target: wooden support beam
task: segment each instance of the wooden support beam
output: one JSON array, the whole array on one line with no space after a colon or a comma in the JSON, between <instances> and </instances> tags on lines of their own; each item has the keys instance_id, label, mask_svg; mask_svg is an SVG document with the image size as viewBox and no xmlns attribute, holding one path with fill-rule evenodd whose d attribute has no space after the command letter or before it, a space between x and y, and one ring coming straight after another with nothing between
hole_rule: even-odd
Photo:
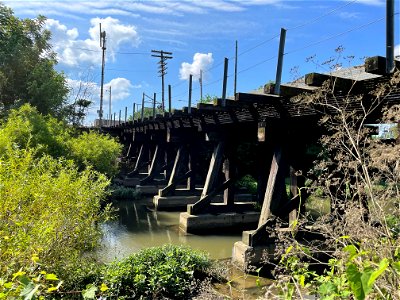
<instances>
[{"instance_id":1,"label":"wooden support beam","mask_svg":"<svg viewBox=\"0 0 400 300\"><path fill-rule=\"evenodd\" d=\"M188 205L188 213L192 215L195 215L201 213L209 212L208 208L213 198L214 197L219 193L230 187L233 183L234 182L232 179L228 179L228 180L208 193L208 194L203 197L203 194L201 197L199 201L192 205Z\"/></svg>"},{"instance_id":2,"label":"wooden support beam","mask_svg":"<svg viewBox=\"0 0 400 300\"><path fill-rule=\"evenodd\" d=\"M146 159L145 161L146 152L148 152L148 148L147 144L143 143L140 147L139 154L135 163L135 165L134 169L130 174L129 172L128 176L132 176L138 174L141 168L147 165L148 161Z\"/></svg>"},{"instance_id":3,"label":"wooden support beam","mask_svg":"<svg viewBox=\"0 0 400 300\"><path fill-rule=\"evenodd\" d=\"M225 181L232 180L235 175L235 171L234 160L233 155L228 154L223 163L223 172L225 177ZM224 204L228 206L233 206L234 204L234 186L233 184L224 190Z\"/></svg>"},{"instance_id":4,"label":"wooden support beam","mask_svg":"<svg viewBox=\"0 0 400 300\"><path fill-rule=\"evenodd\" d=\"M225 146L225 142L224 141L220 141L215 147L212 155L206 179L202 193L202 198L209 194L212 189L214 189L218 182L219 172L220 172L223 160L223 155Z\"/></svg>"},{"instance_id":5,"label":"wooden support beam","mask_svg":"<svg viewBox=\"0 0 400 300\"><path fill-rule=\"evenodd\" d=\"M258 227L262 226L274 212L276 212L278 208L281 201L282 196L285 191L285 162L284 160L282 146L278 145L274 148L274 152L269 174L264 200L260 217Z\"/></svg>"},{"instance_id":6,"label":"wooden support beam","mask_svg":"<svg viewBox=\"0 0 400 300\"><path fill-rule=\"evenodd\" d=\"M196 151L197 150L192 148L192 145L188 146L190 147L188 158L188 167L190 172L191 170L191 174L187 179L187 189L193 191L195 190L195 183L196 165L197 155Z\"/></svg>"},{"instance_id":7,"label":"wooden support beam","mask_svg":"<svg viewBox=\"0 0 400 300\"><path fill-rule=\"evenodd\" d=\"M179 174L179 172L182 168L183 163L185 154L184 146L180 146L177 151L175 158L173 167L169 178L168 185L164 189L160 190L159 195L162 196L171 195L177 183L177 179Z\"/></svg>"},{"instance_id":8,"label":"wooden support beam","mask_svg":"<svg viewBox=\"0 0 400 300\"><path fill-rule=\"evenodd\" d=\"M152 181L159 171L160 173L161 171L160 163L163 161L164 151L164 146L162 145L156 145L156 146L151 163L148 176L144 178L144 179L140 181L140 184L143 185L147 184Z\"/></svg>"},{"instance_id":9,"label":"wooden support beam","mask_svg":"<svg viewBox=\"0 0 400 300\"><path fill-rule=\"evenodd\" d=\"M225 146L225 141L220 141L215 147L210 161L209 168L203 190L201 196L200 200L192 206L188 207L188 211L190 211L194 214L199 213L207 207L211 201L213 196L215 196L216 188L222 165L223 161L223 157ZM230 181L229 179L227 184L226 181L223 186L226 187Z\"/></svg>"},{"instance_id":10,"label":"wooden support beam","mask_svg":"<svg viewBox=\"0 0 400 300\"><path fill-rule=\"evenodd\" d=\"M304 188L305 181L304 177L297 176L297 172L291 165L290 170L290 199L289 201L293 202L293 204L289 212L289 225L290 225L298 219L298 215L300 214L304 214L305 210L305 204L304 206L305 198L304 200L305 194L302 190L303 186Z\"/></svg>"}]
</instances>

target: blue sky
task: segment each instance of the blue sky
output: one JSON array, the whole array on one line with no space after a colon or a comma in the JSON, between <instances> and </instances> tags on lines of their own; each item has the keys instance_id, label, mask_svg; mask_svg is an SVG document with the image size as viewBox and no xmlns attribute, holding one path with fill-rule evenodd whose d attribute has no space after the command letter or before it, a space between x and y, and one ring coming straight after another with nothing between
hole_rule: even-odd
<instances>
[{"instance_id":1,"label":"blue sky","mask_svg":"<svg viewBox=\"0 0 400 300\"><path fill-rule=\"evenodd\" d=\"M187 105L189 73L194 75L192 102L197 103L200 97L198 75L203 69L203 95L222 96L223 61L225 57L229 58L228 96L233 96L235 41L238 41L238 72L237 92L246 92L258 88L275 77L280 28L287 28L282 82L290 81L309 72L325 72L330 71L322 63L332 57L336 57L335 49L340 45L344 48L343 56L354 56L350 63L354 65L361 64L366 56L385 55L385 0L317 1L247 0L195 0L180 1L176 0L106 1L1 1L12 8L19 18L34 17L41 14L49 18L46 25L53 33L53 50L57 51L59 63L57 69L65 73L72 90L76 94L81 81L90 87L86 96L95 102L86 121L89 125L96 116L99 103L99 92L101 68L101 52L98 39L100 21L107 34L107 44L105 74L105 89L112 86L112 113L122 111L122 119L127 106L129 116L132 112L133 102L141 103L142 93L152 96L157 92L157 100L161 100L161 79L158 75L157 58L151 57L151 50L161 50L172 52L173 59L168 60L165 84L172 84L172 106L177 109ZM399 55L399 14L395 14L395 40L397 55ZM107 92L104 99L104 118L109 113ZM395 13L399 13L399 1L395 1ZM344 65L348 65L348 60L343 58ZM315 57L311 62L307 57Z\"/></svg>"}]
</instances>

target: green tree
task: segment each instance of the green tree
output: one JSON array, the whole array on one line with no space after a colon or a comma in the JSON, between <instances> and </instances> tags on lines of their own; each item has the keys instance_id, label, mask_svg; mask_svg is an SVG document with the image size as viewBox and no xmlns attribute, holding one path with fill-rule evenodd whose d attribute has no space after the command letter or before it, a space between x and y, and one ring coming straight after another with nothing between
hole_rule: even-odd
<instances>
[{"instance_id":1,"label":"green tree","mask_svg":"<svg viewBox=\"0 0 400 300\"><path fill-rule=\"evenodd\" d=\"M65 116L64 108L66 104L68 89L65 77L62 73L57 72L54 68L57 62L53 51L49 42L51 35L50 31L44 29L45 17L39 16L35 19L20 19L16 17L11 9L0 3L0 114L5 115L12 107L17 107L24 103L29 103L33 106L37 107L38 111L44 114L51 114L60 118Z\"/></svg>"}]
</instances>

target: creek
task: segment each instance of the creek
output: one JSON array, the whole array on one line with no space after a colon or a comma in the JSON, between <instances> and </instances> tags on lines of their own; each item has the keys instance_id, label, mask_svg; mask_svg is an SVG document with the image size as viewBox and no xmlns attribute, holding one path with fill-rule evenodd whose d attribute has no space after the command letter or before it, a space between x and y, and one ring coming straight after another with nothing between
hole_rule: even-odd
<instances>
[{"instance_id":1,"label":"creek","mask_svg":"<svg viewBox=\"0 0 400 300\"><path fill-rule=\"evenodd\" d=\"M116 220L107 223L103 225L103 233L102 248L98 254L104 262L122 258L139 251L144 248L158 246L166 244L187 245L195 249L206 251L212 259L224 261L229 261L232 255L232 249L235 242L241 240L241 233L231 234L223 234L215 235L210 229L210 234L204 235L187 235L179 231L179 212L166 212L154 211L148 208L151 203L151 199L147 198L139 200L118 202L115 206L118 210ZM232 282L230 288L225 284L216 285L215 288L223 294L228 295L234 299L256 299L264 294L260 286L267 286L271 283L268 279L260 278L256 276L246 274L237 269L230 267L229 272L229 278Z\"/></svg>"}]
</instances>

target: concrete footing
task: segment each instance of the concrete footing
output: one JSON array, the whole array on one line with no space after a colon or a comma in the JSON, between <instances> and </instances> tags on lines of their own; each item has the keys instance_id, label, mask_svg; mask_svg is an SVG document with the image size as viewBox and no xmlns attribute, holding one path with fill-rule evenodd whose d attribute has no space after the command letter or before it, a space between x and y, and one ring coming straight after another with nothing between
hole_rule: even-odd
<instances>
[{"instance_id":1,"label":"concrete footing","mask_svg":"<svg viewBox=\"0 0 400 300\"><path fill-rule=\"evenodd\" d=\"M258 266L264 264L267 257L273 258L274 254L275 246L276 245L272 244L261 246L257 246L253 247L246 244L242 241L237 241L239 242L234 243L232 255L232 261L236 264L242 266Z\"/></svg>"},{"instance_id":2,"label":"concrete footing","mask_svg":"<svg viewBox=\"0 0 400 300\"><path fill-rule=\"evenodd\" d=\"M199 199L199 195L189 196L170 196L162 197L157 195L153 197L153 203L156 210L167 210L182 211L186 210L188 204L192 204L196 203Z\"/></svg>"},{"instance_id":3,"label":"concrete footing","mask_svg":"<svg viewBox=\"0 0 400 300\"><path fill-rule=\"evenodd\" d=\"M136 190L142 194L145 195L153 195L157 194L159 189L163 188L165 186L159 185L146 185L140 186L142 185L136 185Z\"/></svg>"},{"instance_id":4,"label":"concrete footing","mask_svg":"<svg viewBox=\"0 0 400 300\"><path fill-rule=\"evenodd\" d=\"M249 211L240 213L232 212L228 213L208 214L191 215L186 212L180 214L179 226L182 231L186 233L214 233L216 234L221 233L225 230L242 230L250 229L256 227L260 216L260 212L255 212Z\"/></svg>"}]
</instances>

